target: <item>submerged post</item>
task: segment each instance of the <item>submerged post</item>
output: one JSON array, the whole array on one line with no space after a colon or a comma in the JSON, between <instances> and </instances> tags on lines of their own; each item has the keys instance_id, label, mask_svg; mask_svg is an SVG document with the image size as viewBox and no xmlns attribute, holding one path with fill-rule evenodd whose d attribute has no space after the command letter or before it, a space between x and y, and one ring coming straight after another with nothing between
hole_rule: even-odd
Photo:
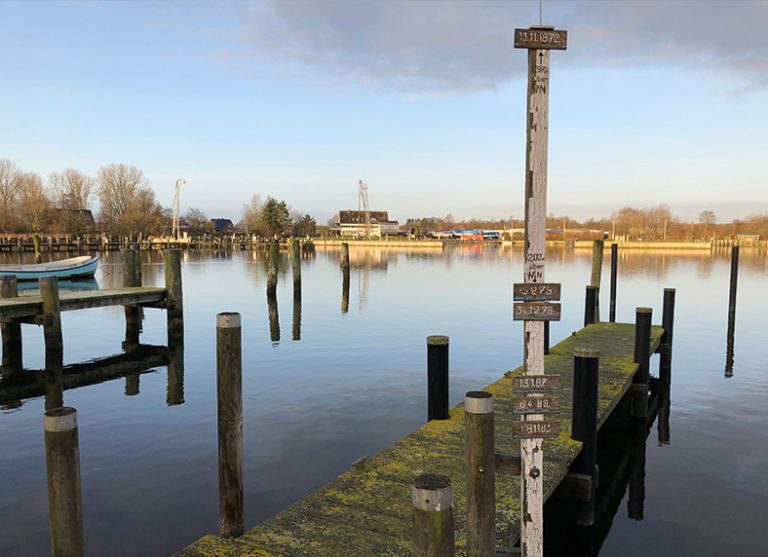
<instances>
[{"instance_id":1,"label":"submerged post","mask_svg":"<svg viewBox=\"0 0 768 557\"><path fill-rule=\"evenodd\" d=\"M242 463L243 448L242 417L242 370L241 319L239 313L219 313L217 317L217 385L219 460L219 524L221 537L239 537L244 529L243 508L243 486Z\"/></svg>"},{"instance_id":2,"label":"submerged post","mask_svg":"<svg viewBox=\"0 0 768 557\"><path fill-rule=\"evenodd\" d=\"M597 424L599 352L577 348L573 354L572 430L572 439L583 442L581 451L570 467L572 473L586 480L589 486L589 501L573 501L570 511L571 521L582 526L594 524L595 514L597 436Z\"/></svg>"},{"instance_id":3,"label":"submerged post","mask_svg":"<svg viewBox=\"0 0 768 557\"><path fill-rule=\"evenodd\" d=\"M183 301L180 250L176 249L164 250L164 262L165 284L167 292L167 317L168 339L170 344L171 340L183 335L184 328L183 317Z\"/></svg>"},{"instance_id":4,"label":"submerged post","mask_svg":"<svg viewBox=\"0 0 768 557\"><path fill-rule=\"evenodd\" d=\"M449 337L441 335L427 336L427 361L428 421L449 419Z\"/></svg>"},{"instance_id":5,"label":"submerged post","mask_svg":"<svg viewBox=\"0 0 768 557\"><path fill-rule=\"evenodd\" d=\"M650 384L650 352L651 330L652 308L638 307L636 312L634 360L638 365L638 369L634 376L632 389L633 395L632 408L631 412L633 417L644 418L648 417L648 395Z\"/></svg>"},{"instance_id":6,"label":"submerged post","mask_svg":"<svg viewBox=\"0 0 768 557\"><path fill-rule=\"evenodd\" d=\"M414 557L453 557L455 553L455 529L453 511L451 479L445 476L428 474L423 474L414 479L412 486L413 523L413 550Z\"/></svg>"},{"instance_id":7,"label":"submerged post","mask_svg":"<svg viewBox=\"0 0 768 557\"><path fill-rule=\"evenodd\" d=\"M467 515L466 533L468 557L483 557L495 555L495 438L493 404L492 394L484 391L471 391L466 393L464 402L465 418L465 459Z\"/></svg>"},{"instance_id":8,"label":"submerged post","mask_svg":"<svg viewBox=\"0 0 768 557\"><path fill-rule=\"evenodd\" d=\"M8 375L19 371L23 368L22 361L22 347L21 324L17 323L9 323L3 322L0 326L2 337L2 364L3 374ZM0 279L0 298L14 298L18 297L17 277L13 276L2 276Z\"/></svg>"},{"instance_id":9,"label":"submerged post","mask_svg":"<svg viewBox=\"0 0 768 557\"><path fill-rule=\"evenodd\" d=\"M597 312L598 288L593 285L586 286L584 321L584 326L591 324L596 323L598 319Z\"/></svg>"},{"instance_id":10,"label":"submerged post","mask_svg":"<svg viewBox=\"0 0 768 557\"><path fill-rule=\"evenodd\" d=\"M661 340L661 346L659 374L660 381L667 384L671 383L671 369L674 319L675 301L676 289L667 287L664 291L663 305L662 324L664 331Z\"/></svg>"},{"instance_id":11,"label":"submerged post","mask_svg":"<svg viewBox=\"0 0 768 557\"><path fill-rule=\"evenodd\" d=\"M51 536L51 557L75 557L84 555L84 547L78 433L76 409L69 407L59 407L45 412L44 421L46 460L48 487L49 517Z\"/></svg>"},{"instance_id":12,"label":"submerged post","mask_svg":"<svg viewBox=\"0 0 768 557\"><path fill-rule=\"evenodd\" d=\"M609 321L613 323L616 321L616 305L617 283L618 246L617 242L611 245L611 261L610 294L610 298Z\"/></svg>"}]
</instances>

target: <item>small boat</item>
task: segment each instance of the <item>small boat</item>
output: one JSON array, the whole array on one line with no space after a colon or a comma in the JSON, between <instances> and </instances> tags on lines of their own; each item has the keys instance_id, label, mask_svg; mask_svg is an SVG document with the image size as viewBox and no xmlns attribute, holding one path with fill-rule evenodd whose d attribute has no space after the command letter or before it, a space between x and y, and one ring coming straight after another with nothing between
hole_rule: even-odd
<instances>
[{"instance_id":1,"label":"small boat","mask_svg":"<svg viewBox=\"0 0 768 557\"><path fill-rule=\"evenodd\" d=\"M61 279L68 279L92 277L97 269L100 258L97 256L80 256L71 258L44 263L34 264L6 265L0 265L0 276L16 276L18 281L35 280L45 277L57 277Z\"/></svg>"}]
</instances>

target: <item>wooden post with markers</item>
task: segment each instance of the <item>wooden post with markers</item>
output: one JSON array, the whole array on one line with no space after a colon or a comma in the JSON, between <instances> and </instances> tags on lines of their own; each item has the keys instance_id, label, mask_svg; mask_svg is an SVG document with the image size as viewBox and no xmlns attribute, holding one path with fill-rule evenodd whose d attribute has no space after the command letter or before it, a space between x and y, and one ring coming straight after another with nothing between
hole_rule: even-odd
<instances>
[{"instance_id":1,"label":"wooden post with markers","mask_svg":"<svg viewBox=\"0 0 768 557\"><path fill-rule=\"evenodd\" d=\"M514 31L514 47L528 50L527 133L525 171L525 245L524 280L526 284L544 282L546 201L548 145L548 109L550 49L565 50L567 46L567 32L542 25ZM521 438L522 480L522 492L521 548L523 557L543 557L543 436ZM515 305L515 318L523 314L524 328L525 377L544 376L544 320L549 320L555 312L554 304L530 301ZM521 424L531 432L546 431L546 427L535 423L544 421L543 414L524 414ZM538 393L529 396L536 399ZM558 318L560 308L557 303Z\"/></svg>"}]
</instances>

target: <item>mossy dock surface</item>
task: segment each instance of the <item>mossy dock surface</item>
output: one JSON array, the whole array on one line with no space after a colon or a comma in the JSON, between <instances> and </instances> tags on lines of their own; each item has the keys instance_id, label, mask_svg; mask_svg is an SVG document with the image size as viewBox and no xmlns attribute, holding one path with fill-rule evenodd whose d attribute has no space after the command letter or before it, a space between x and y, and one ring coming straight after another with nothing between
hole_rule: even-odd
<instances>
[{"instance_id":1,"label":"mossy dock surface","mask_svg":"<svg viewBox=\"0 0 768 557\"><path fill-rule=\"evenodd\" d=\"M319 489L234 540L207 535L175 555L179 557L289 556L293 557L406 556L411 554L411 483L415 477L425 472L450 476L453 483L457 554L464 555L465 539L464 429L463 404L450 409L450 420L429 422L377 455L359 464ZM598 323L586 327L554 346L545 358L546 374L561 374L561 412L550 417L561 422L560 437L544 441L544 477L545 497L549 497L567 473L569 465L579 452L581 443L571 440L571 398L573 350L579 348L599 351L600 355L598 424L603 424L629 387L638 365L634 363L634 324ZM497 544L510 546L518 539L520 527L520 478L500 475L496 479L497 525ZM512 375L522 374L522 366L484 389L493 394L496 425L496 450L519 455L520 441L511 437L511 423L520 419L512 411ZM651 352L656 352L663 329L655 325L652 329Z\"/></svg>"}]
</instances>

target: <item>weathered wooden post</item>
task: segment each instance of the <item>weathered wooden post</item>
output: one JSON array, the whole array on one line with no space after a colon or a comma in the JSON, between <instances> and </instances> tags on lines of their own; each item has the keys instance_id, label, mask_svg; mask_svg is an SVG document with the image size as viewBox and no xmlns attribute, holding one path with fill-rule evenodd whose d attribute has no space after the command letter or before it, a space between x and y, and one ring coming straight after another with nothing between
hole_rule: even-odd
<instances>
[{"instance_id":1,"label":"weathered wooden post","mask_svg":"<svg viewBox=\"0 0 768 557\"><path fill-rule=\"evenodd\" d=\"M492 395L484 391L471 391L466 393L464 402L465 422L465 454L466 496L467 504L466 517L467 557L482 557L495 555L495 432Z\"/></svg>"},{"instance_id":2,"label":"weathered wooden post","mask_svg":"<svg viewBox=\"0 0 768 557\"><path fill-rule=\"evenodd\" d=\"M673 288L665 288L663 302L662 324L664 331L660 343L660 356L659 377L662 383L671 383L671 367L673 338L674 320L675 300L676 290Z\"/></svg>"},{"instance_id":3,"label":"weathered wooden post","mask_svg":"<svg viewBox=\"0 0 768 557\"><path fill-rule=\"evenodd\" d=\"M126 327L125 340L122 347L126 350L132 350L139 344L140 328L140 308L137 306L131 306L127 305L124 309L125 311ZM123 287L136 287L141 286L141 280L138 273L137 252L133 250L124 250L122 254Z\"/></svg>"},{"instance_id":4,"label":"weathered wooden post","mask_svg":"<svg viewBox=\"0 0 768 557\"><path fill-rule=\"evenodd\" d=\"M652 308L637 307L636 312L634 355L634 360L638 365L638 369L634 376L632 388L633 393L631 415L638 418L648 418L648 395L650 384L650 350L651 330Z\"/></svg>"},{"instance_id":5,"label":"weathered wooden post","mask_svg":"<svg viewBox=\"0 0 768 557\"><path fill-rule=\"evenodd\" d=\"M349 247L348 243L344 242L341 245L341 263L340 263L342 271L342 298L341 309L342 313L347 313L349 306L350 269L349 256Z\"/></svg>"},{"instance_id":6,"label":"weathered wooden post","mask_svg":"<svg viewBox=\"0 0 768 557\"><path fill-rule=\"evenodd\" d=\"M17 323L3 322L0 326L2 334L2 366L4 375L9 375L21 371L23 367L22 360L22 347L21 324ZM0 279L0 298L14 298L18 297L17 277L13 276L2 276Z\"/></svg>"},{"instance_id":7,"label":"weathered wooden post","mask_svg":"<svg viewBox=\"0 0 768 557\"><path fill-rule=\"evenodd\" d=\"M267 300L268 308L268 314L270 334L270 340L274 343L279 343L281 338L279 319L279 310L276 296L271 297L269 295Z\"/></svg>"},{"instance_id":8,"label":"weathered wooden post","mask_svg":"<svg viewBox=\"0 0 768 557\"><path fill-rule=\"evenodd\" d=\"M217 317L217 390L218 412L219 468L219 523L221 537L237 537L242 534L244 525L243 512L243 486L242 463L243 454L242 381L241 319L239 313L219 313Z\"/></svg>"},{"instance_id":9,"label":"weathered wooden post","mask_svg":"<svg viewBox=\"0 0 768 557\"><path fill-rule=\"evenodd\" d=\"M346 242L342 242L341 247L341 259L340 264L343 271L349 272L350 265L349 250L349 244Z\"/></svg>"},{"instance_id":10,"label":"weathered wooden post","mask_svg":"<svg viewBox=\"0 0 768 557\"><path fill-rule=\"evenodd\" d=\"M584 322L584 326L591 324L596 323L598 319L597 315L598 307L597 309L598 292L598 288L592 285L586 287Z\"/></svg>"},{"instance_id":11,"label":"weathered wooden post","mask_svg":"<svg viewBox=\"0 0 768 557\"><path fill-rule=\"evenodd\" d=\"M571 474L581 480L587 485L588 497L572 502L570 513L572 522L581 525L590 525L594 523L595 512L597 439L597 419L599 371L599 354L595 351L576 349L573 355L572 429L571 439L583 442L581 451L570 467Z\"/></svg>"},{"instance_id":12,"label":"weathered wooden post","mask_svg":"<svg viewBox=\"0 0 768 557\"><path fill-rule=\"evenodd\" d=\"M291 241L291 258L293 282L294 302L297 298L301 299L301 251L298 238L293 238Z\"/></svg>"},{"instance_id":13,"label":"weathered wooden post","mask_svg":"<svg viewBox=\"0 0 768 557\"><path fill-rule=\"evenodd\" d=\"M731 258L730 281L728 313L727 338L726 365L724 375L728 378L733 376L734 348L735 322L739 258L739 244L732 245Z\"/></svg>"},{"instance_id":14,"label":"weathered wooden post","mask_svg":"<svg viewBox=\"0 0 768 557\"><path fill-rule=\"evenodd\" d=\"M84 555L84 550L78 433L76 409L69 407L59 407L45 412L44 421L47 478L48 482L49 517L51 536L51 557L75 557Z\"/></svg>"},{"instance_id":15,"label":"weathered wooden post","mask_svg":"<svg viewBox=\"0 0 768 557\"><path fill-rule=\"evenodd\" d=\"M302 304L301 295L297 296L299 297L294 297L293 305L292 326L292 340L297 341L301 340L301 328Z\"/></svg>"},{"instance_id":16,"label":"weathered wooden post","mask_svg":"<svg viewBox=\"0 0 768 557\"><path fill-rule=\"evenodd\" d=\"M611 248L611 261L610 294L609 322L616 322L616 306L617 284L618 243L612 243Z\"/></svg>"},{"instance_id":17,"label":"weathered wooden post","mask_svg":"<svg viewBox=\"0 0 768 557\"><path fill-rule=\"evenodd\" d=\"M603 258L604 242L601 238L593 242L593 249L592 268L590 285L596 287L597 291L595 302L595 322L599 321L599 293L601 281Z\"/></svg>"},{"instance_id":18,"label":"weathered wooden post","mask_svg":"<svg viewBox=\"0 0 768 557\"><path fill-rule=\"evenodd\" d=\"M564 50L567 46L567 32L540 25L525 29L515 29L514 48L527 48L528 54L527 130L525 177L525 254L524 277L525 283L543 283L545 263L545 236L548 136L548 105L550 49ZM522 495L521 548L523 557L541 557L543 553L543 462L542 437L530 436L521 440L522 474ZM543 311L551 317L555 312L554 304L529 303L516 305L514 317L518 317L518 306L522 318L529 314L524 324L525 354L525 375L530 377L544 375L543 321L534 319ZM529 430L542 429L534 425L536 421L543 421L543 416L538 413L524 416L522 424L529 424Z\"/></svg>"},{"instance_id":19,"label":"weathered wooden post","mask_svg":"<svg viewBox=\"0 0 768 557\"><path fill-rule=\"evenodd\" d=\"M60 308L58 284L58 279L55 277L44 277L39 279L42 303L42 312L46 353L50 350L55 351L61 351L63 347L62 333L60 315Z\"/></svg>"},{"instance_id":20,"label":"weathered wooden post","mask_svg":"<svg viewBox=\"0 0 768 557\"><path fill-rule=\"evenodd\" d=\"M453 511L451 479L445 476L428 474L422 474L413 480L412 489L413 521L413 550L414 557L453 557L455 553L455 529Z\"/></svg>"},{"instance_id":21,"label":"weathered wooden post","mask_svg":"<svg viewBox=\"0 0 768 557\"><path fill-rule=\"evenodd\" d=\"M168 338L169 344L173 340L183 335L184 328L183 315L183 302L182 283L180 250L176 249L171 249L163 251L164 263L165 285L167 292L167 320Z\"/></svg>"},{"instance_id":22,"label":"weathered wooden post","mask_svg":"<svg viewBox=\"0 0 768 557\"><path fill-rule=\"evenodd\" d=\"M268 301L271 297L276 300L277 280L278 271L279 245L274 241L270 246L268 254L267 294Z\"/></svg>"},{"instance_id":23,"label":"weathered wooden post","mask_svg":"<svg viewBox=\"0 0 768 557\"><path fill-rule=\"evenodd\" d=\"M449 419L449 337L441 335L427 336L427 391L428 421Z\"/></svg>"}]
</instances>

